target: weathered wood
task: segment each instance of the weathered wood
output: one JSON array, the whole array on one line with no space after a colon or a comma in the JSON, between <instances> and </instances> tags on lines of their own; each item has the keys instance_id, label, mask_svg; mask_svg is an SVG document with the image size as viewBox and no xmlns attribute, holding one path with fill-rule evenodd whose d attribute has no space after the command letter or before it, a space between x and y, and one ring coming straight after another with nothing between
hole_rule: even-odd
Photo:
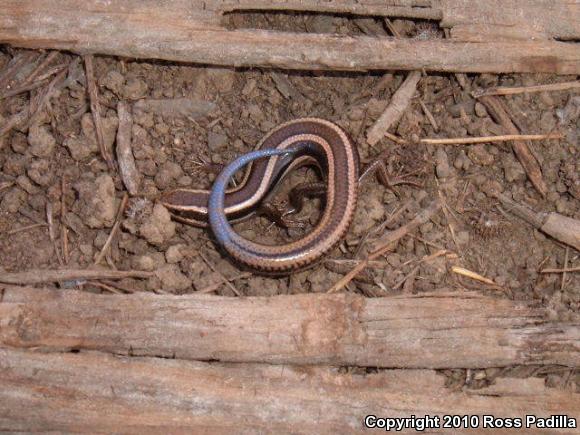
<instances>
[{"instance_id":1,"label":"weathered wood","mask_svg":"<svg viewBox=\"0 0 580 435\"><path fill-rule=\"evenodd\" d=\"M452 28L452 36L461 37L461 33L456 33L460 28L463 32L470 27L489 37L497 34L516 39L542 38L557 38L563 40L577 40L580 36L580 2L572 0L448 0L440 0L440 6L442 10L442 26Z\"/></svg>"},{"instance_id":2,"label":"weathered wood","mask_svg":"<svg viewBox=\"0 0 580 435\"><path fill-rule=\"evenodd\" d=\"M546 364L579 365L580 330L576 324L550 324L545 310L500 298L492 298L469 292L447 292L368 299L349 294L280 296L268 298L232 298L202 295L181 296L142 294L104 296L85 292L8 287L0 298L0 346L51 350L68 349L96 350L120 354L172 357L184 359L236 362L263 362L281 364L322 364L401 368L459 368L496 367L517 364Z\"/></svg>"},{"instance_id":3,"label":"weathered wood","mask_svg":"<svg viewBox=\"0 0 580 435\"><path fill-rule=\"evenodd\" d=\"M308 34L255 30L227 30L219 24L219 14L201 6L202 2L182 0L166 1L161 4L157 1L43 0L4 0L0 13L0 42L22 47L64 49L84 54L93 53L220 65L273 67L290 69L349 70L357 71L394 69L463 72L541 72L563 74L580 74L580 45L551 41L506 41L464 42L452 40L412 40L370 37L366 36L352 37L324 34Z\"/></svg>"},{"instance_id":4,"label":"weathered wood","mask_svg":"<svg viewBox=\"0 0 580 435\"><path fill-rule=\"evenodd\" d=\"M211 0L206 3L208 8L220 13L248 11L300 11L393 17L440 20L443 27L451 28L453 37L484 40L491 38L526 39L535 38L573 40L580 38L580 2L567 0L387 0L382 1L370 0L279 0L275 2L271 0Z\"/></svg>"},{"instance_id":5,"label":"weathered wood","mask_svg":"<svg viewBox=\"0 0 580 435\"><path fill-rule=\"evenodd\" d=\"M207 3L207 7L220 13L231 12L256 11L293 11L335 13L390 17L401 17L423 19L439 20L443 18L442 10L434 5L438 0L386 0L382 1L370 0L345 0L341 1L315 0L281 0L276 1L268 0L233 0L217 1L213 0Z\"/></svg>"},{"instance_id":6,"label":"weathered wood","mask_svg":"<svg viewBox=\"0 0 580 435\"><path fill-rule=\"evenodd\" d=\"M367 375L358 375L331 368L302 368L287 366L249 365L226 365L163 359L115 357L98 353L50 354L0 349L0 431L38 431L110 433L204 433L219 434L242 433L246 434L265 433L362 433L364 416L371 414L387 417L403 417L451 414L525 418L526 413L546 417L557 414L580 418L580 401L570 392L546 388L542 379L498 379L495 385L480 390L454 391L443 387L444 378L430 370L389 370ZM490 429L479 428L465 433L489 433ZM557 432L574 433L574 428Z\"/></svg>"}]
</instances>

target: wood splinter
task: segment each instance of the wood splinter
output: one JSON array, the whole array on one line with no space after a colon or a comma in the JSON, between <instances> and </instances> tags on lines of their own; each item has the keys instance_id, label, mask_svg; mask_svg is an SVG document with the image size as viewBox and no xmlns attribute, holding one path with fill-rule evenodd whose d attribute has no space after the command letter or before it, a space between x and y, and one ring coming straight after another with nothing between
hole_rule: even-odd
<instances>
[{"instance_id":1,"label":"wood splinter","mask_svg":"<svg viewBox=\"0 0 580 435\"><path fill-rule=\"evenodd\" d=\"M517 203L506 196L498 193L496 196L508 211L519 217L535 228L570 246L575 248L580 251L580 221L567 217L555 212L549 213L538 213L528 208Z\"/></svg>"}]
</instances>

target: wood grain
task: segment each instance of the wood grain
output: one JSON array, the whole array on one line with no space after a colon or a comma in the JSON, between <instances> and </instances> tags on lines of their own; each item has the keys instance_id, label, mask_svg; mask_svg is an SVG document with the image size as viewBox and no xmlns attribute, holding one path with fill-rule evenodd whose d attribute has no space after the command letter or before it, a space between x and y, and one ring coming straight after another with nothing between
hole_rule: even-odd
<instances>
[{"instance_id":1,"label":"wood grain","mask_svg":"<svg viewBox=\"0 0 580 435\"><path fill-rule=\"evenodd\" d=\"M238 66L255 66L294 69L365 71L372 70L433 70L437 71L506 73L511 72L541 72L561 74L580 74L580 49L578 44L544 40L466 42L454 40L413 40L359 36L355 37L326 34L311 34L256 30L229 30L222 26L220 14L202 7L202 2L181 0L159 2L151 0L142 1L54 0L5 0L0 11L0 42L22 47L63 49L85 54L103 54L137 58L151 58L193 63Z\"/></svg>"},{"instance_id":2,"label":"wood grain","mask_svg":"<svg viewBox=\"0 0 580 435\"><path fill-rule=\"evenodd\" d=\"M401 368L462 368L497 367L518 364L556 364L577 366L580 361L580 328L573 324L556 324L549 322L547 312L529 305L469 292L448 292L369 299L349 294L280 296L268 298L233 298L204 295L181 296L144 294L120 295L100 295L87 292L10 287L5 289L0 304L0 346L53 350L97 350L116 354L158 356L196 360L234 362L260 362L280 364L322 364Z\"/></svg>"},{"instance_id":3,"label":"wood grain","mask_svg":"<svg viewBox=\"0 0 580 435\"><path fill-rule=\"evenodd\" d=\"M430 370L388 370L370 374L356 374L328 367L310 368L263 365L227 365L154 358L128 358L95 353L65 354L47 354L0 348L0 431L37 431L111 433L184 433L208 434L317 433L363 433L362 421L367 414L389 417L402 417L450 414L484 414L507 417L524 417L526 413L547 416L558 413L580 418L580 402L569 392L546 388L542 379L498 379L495 385L479 390L455 391L444 388L444 378ZM488 429L464 431L468 433L490 433ZM572 432L558 429L558 433Z\"/></svg>"}]
</instances>

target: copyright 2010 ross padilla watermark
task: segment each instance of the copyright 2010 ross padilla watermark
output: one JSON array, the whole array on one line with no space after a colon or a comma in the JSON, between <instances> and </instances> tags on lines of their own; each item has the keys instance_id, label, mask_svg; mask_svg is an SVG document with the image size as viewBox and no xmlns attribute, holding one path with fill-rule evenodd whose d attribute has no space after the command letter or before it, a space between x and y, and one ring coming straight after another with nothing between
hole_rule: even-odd
<instances>
[{"instance_id":1,"label":"copyright 2010 ross padilla watermark","mask_svg":"<svg viewBox=\"0 0 580 435\"><path fill-rule=\"evenodd\" d=\"M542 417L534 415L526 415L522 417L507 418L490 415L433 415L402 417L381 417L373 415L367 415L364 419L363 426L368 429L376 429L391 432L414 430L418 432L433 429L570 429L577 428L577 422L575 418L564 415L552 415L548 417Z\"/></svg>"}]
</instances>

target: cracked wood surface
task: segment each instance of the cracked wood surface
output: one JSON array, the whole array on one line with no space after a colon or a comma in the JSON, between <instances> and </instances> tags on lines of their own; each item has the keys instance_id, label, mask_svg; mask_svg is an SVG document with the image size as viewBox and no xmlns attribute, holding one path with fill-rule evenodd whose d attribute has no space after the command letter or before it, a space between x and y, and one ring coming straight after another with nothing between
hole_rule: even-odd
<instances>
[{"instance_id":1,"label":"cracked wood surface","mask_svg":"<svg viewBox=\"0 0 580 435\"><path fill-rule=\"evenodd\" d=\"M466 368L497 367L518 364L555 364L579 366L580 330L577 325L549 323L547 311L525 304L468 292L441 292L370 299L348 294L324 295L296 295L265 298L233 298L203 295L178 296L145 294L119 295L100 295L77 291L7 287L0 302L0 346L54 350L96 350L118 354L173 357L184 359L232 362L261 362L281 364L322 364L401 368Z\"/></svg>"},{"instance_id":2,"label":"cracked wood surface","mask_svg":"<svg viewBox=\"0 0 580 435\"><path fill-rule=\"evenodd\" d=\"M0 43L6 43L21 47L63 49L85 54L91 53L230 66L255 66L294 69L366 71L387 69L501 73L516 72L540 72L562 74L580 74L580 44L543 39L533 40L526 33L525 40L479 40L472 43L456 39L410 40L381 37L294 33L262 30L228 30L223 26L221 13L211 9L212 2L177 0L154 1L116 0L105 2L94 0L5 0L0 11ZM521 16L523 6L514 1L511 15L503 9L502 17L508 15ZM574 4L569 4L569 13L564 15L574 17L579 8ZM546 26L539 25L533 28L535 38ZM502 28L519 28L508 20ZM474 39L473 32L467 32L466 39ZM470 22L470 17L455 19ZM573 29L577 29L580 25L575 21ZM481 26L479 22L470 24Z\"/></svg>"},{"instance_id":3,"label":"cracked wood surface","mask_svg":"<svg viewBox=\"0 0 580 435\"><path fill-rule=\"evenodd\" d=\"M67 353L63 354L0 349L0 431L36 431L77 432L81 431L127 433L197 433L225 434L234 433L254 434L261 433L363 433L362 421L366 415L401 417L450 414L488 415L525 418L526 413L546 417L554 414L566 414L571 417L580 418L580 401L570 392L545 387L543 378L520 379L498 378L492 386L477 390L456 391L444 388L444 377L429 370L387 370L363 375L328 367L303 367L239 364L215 364L155 358L117 357L96 352ZM470 430L465 433L488 433L490 429ZM575 429L558 431L558 433L571 433Z\"/></svg>"},{"instance_id":4,"label":"cracked wood surface","mask_svg":"<svg viewBox=\"0 0 580 435\"><path fill-rule=\"evenodd\" d=\"M509 39L552 38L563 40L576 40L580 38L580 2L573 0L389 0L343 0L339 1L317 0L248 0L229 0L217 1L206 1L207 7L220 13L251 11L298 11L409 18L439 20L442 27L452 29L452 36L460 38L469 33L471 39L479 32L479 39L504 37Z\"/></svg>"}]
</instances>

